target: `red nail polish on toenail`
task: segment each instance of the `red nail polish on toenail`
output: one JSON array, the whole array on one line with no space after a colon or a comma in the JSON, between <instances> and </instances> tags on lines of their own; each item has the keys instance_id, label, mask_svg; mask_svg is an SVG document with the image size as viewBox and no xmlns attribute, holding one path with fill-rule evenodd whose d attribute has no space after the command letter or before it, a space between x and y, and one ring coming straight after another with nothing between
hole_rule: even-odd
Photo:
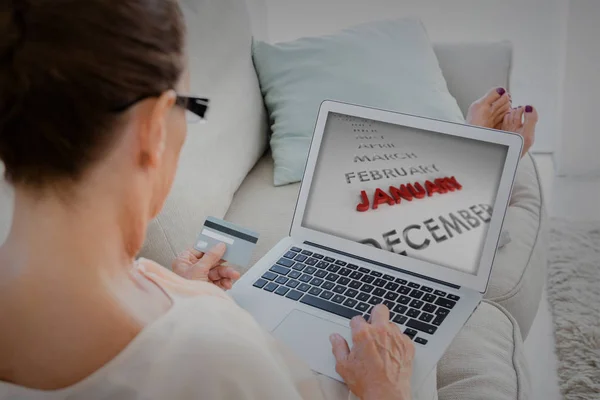
<instances>
[{"instance_id":1,"label":"red nail polish on toenail","mask_svg":"<svg viewBox=\"0 0 600 400\"><path fill-rule=\"evenodd\" d=\"M497 91L498 94L502 96L502 94L503 96L506 92L504 88L498 88Z\"/></svg>"},{"instance_id":2,"label":"red nail polish on toenail","mask_svg":"<svg viewBox=\"0 0 600 400\"><path fill-rule=\"evenodd\" d=\"M533 107L528 105L528 106L525 107L525 112L529 113L533 112Z\"/></svg>"}]
</instances>

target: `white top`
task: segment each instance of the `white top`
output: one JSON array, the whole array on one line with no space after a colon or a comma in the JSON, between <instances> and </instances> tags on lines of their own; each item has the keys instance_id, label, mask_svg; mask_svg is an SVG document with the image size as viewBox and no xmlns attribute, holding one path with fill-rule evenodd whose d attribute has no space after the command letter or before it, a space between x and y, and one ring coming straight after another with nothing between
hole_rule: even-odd
<instances>
[{"instance_id":1,"label":"white top","mask_svg":"<svg viewBox=\"0 0 600 400\"><path fill-rule=\"evenodd\" d=\"M0 382L0 400L22 399L27 400L84 399L88 400L101 399L202 399L206 400L237 399L319 399L319 397L304 397L302 391L302 377L299 381L292 378L292 372L285 359L273 350L275 344L256 324L250 316L225 299L208 296L177 300L171 310L140 333L119 355L86 379L68 388L55 391L40 391ZM307 374L307 383L315 395L324 398L312 374Z\"/></svg>"},{"instance_id":2,"label":"white top","mask_svg":"<svg viewBox=\"0 0 600 400\"><path fill-rule=\"evenodd\" d=\"M173 299L173 306L167 313L145 328L119 355L81 382L64 389L53 391L34 390L0 381L0 400L114 399L177 400L197 399L208 400L239 399L284 399L288 400L305 399L317 400L328 399L348 399L349 393L346 386L325 377L318 377L303 363L299 361L286 349L281 346L226 294L214 285L200 282L189 283L170 276L170 272L154 270L158 275L141 268L147 277L158 283L170 293Z\"/></svg>"}]
</instances>

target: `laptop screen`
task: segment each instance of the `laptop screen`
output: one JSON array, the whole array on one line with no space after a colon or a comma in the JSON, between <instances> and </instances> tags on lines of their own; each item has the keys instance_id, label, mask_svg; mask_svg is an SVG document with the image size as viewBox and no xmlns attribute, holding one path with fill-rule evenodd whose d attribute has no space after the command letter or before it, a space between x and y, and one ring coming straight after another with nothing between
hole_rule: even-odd
<instances>
[{"instance_id":1,"label":"laptop screen","mask_svg":"<svg viewBox=\"0 0 600 400\"><path fill-rule=\"evenodd\" d=\"M354 241L363 244L475 275L479 265L508 149L505 145L486 142L329 112L302 223L303 227Z\"/></svg>"}]
</instances>

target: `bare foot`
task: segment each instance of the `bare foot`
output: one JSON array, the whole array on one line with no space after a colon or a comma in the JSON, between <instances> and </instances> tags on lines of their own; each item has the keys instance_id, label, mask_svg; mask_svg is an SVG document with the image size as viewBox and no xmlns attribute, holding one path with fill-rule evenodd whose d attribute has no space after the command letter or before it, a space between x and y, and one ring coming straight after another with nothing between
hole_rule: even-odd
<instances>
[{"instance_id":1,"label":"bare foot","mask_svg":"<svg viewBox=\"0 0 600 400\"><path fill-rule=\"evenodd\" d=\"M520 134L524 140L524 145L522 155L523 156L527 153L533 144L535 139L535 128L538 121L538 111L532 106L528 105L524 107L512 108L509 113L506 114L501 125L500 129L504 131L512 132Z\"/></svg>"},{"instance_id":2,"label":"bare foot","mask_svg":"<svg viewBox=\"0 0 600 400\"><path fill-rule=\"evenodd\" d=\"M484 96L480 99L474 102L469 108L466 121L469 124L489 128L499 129L503 122L505 114L511 110L511 98L509 93L503 88L493 88Z\"/></svg>"}]
</instances>

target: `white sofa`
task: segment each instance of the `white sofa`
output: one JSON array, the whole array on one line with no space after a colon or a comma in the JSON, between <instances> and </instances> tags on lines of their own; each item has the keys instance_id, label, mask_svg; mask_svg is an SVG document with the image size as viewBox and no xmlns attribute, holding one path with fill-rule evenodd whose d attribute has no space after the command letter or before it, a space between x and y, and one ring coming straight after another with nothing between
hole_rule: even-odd
<instances>
[{"instance_id":1,"label":"white sofa","mask_svg":"<svg viewBox=\"0 0 600 400\"><path fill-rule=\"evenodd\" d=\"M209 97L212 102L207 124L191 126L172 192L161 215L150 226L147 240L141 255L168 266L176 253L191 245L206 216L222 217L258 231L261 235L255 258L259 258L289 230L299 184L280 187L273 187L273 162L267 149L268 123L251 57L252 28L264 39L264 6L253 0L250 15L243 0L202 0L184 0L189 33L189 47L193 93ZM439 399L528 399L528 377L521 347L537 311L545 276L544 216L539 178L531 156L526 156L521 163L505 225L513 240L498 252L486 301L474 314L438 366L437 385ZM508 43L437 45L435 49L449 88L463 110L492 86L510 87L511 47ZM0 243L8 229L12 207L12 192L0 182Z\"/></svg>"}]
</instances>

